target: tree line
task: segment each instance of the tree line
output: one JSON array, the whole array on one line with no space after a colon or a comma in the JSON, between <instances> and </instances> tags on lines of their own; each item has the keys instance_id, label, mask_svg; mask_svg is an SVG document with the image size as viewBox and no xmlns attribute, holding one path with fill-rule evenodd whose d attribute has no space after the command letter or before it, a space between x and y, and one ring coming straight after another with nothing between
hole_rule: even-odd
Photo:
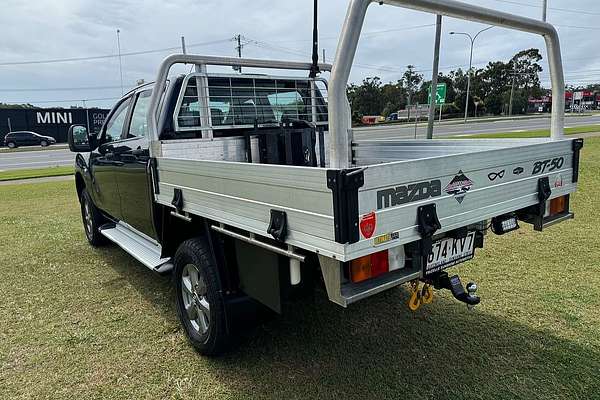
<instances>
[{"instance_id":1,"label":"tree line","mask_svg":"<svg viewBox=\"0 0 600 400\"><path fill-rule=\"evenodd\" d=\"M541 86L539 75L543 70L540 64L542 58L539 49L531 48L517 53L507 62L500 61L490 62L483 68L472 69L469 109L469 115L499 115L508 112L512 91L512 114L523 114L527 112L528 101L530 97L538 98L551 92ZM380 115L387 116L392 113L406 108L409 101L411 105L428 103L428 96L432 80L426 80L423 75L409 65L401 79L395 82L383 83L379 77L369 77L364 79L360 85L352 84L348 86L347 93L352 109L353 119L358 120L365 115ZM459 68L446 74L440 73L437 82L446 84L447 88L446 101L443 112L449 114L464 114L467 88L468 72Z\"/></svg>"}]
</instances>

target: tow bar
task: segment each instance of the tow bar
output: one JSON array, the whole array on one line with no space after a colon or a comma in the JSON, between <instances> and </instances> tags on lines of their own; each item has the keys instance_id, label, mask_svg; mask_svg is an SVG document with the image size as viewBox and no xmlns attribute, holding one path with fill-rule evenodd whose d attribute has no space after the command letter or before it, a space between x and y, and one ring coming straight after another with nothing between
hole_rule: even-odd
<instances>
[{"instance_id":1,"label":"tow bar","mask_svg":"<svg viewBox=\"0 0 600 400\"><path fill-rule=\"evenodd\" d=\"M472 282L468 283L465 290L458 275L451 276L450 278L446 272L441 272L437 277L433 279L433 284L436 289L446 289L450 290L454 298L466 304L470 311L476 305L480 303L480 297L476 296L477 286L476 284Z\"/></svg>"}]
</instances>

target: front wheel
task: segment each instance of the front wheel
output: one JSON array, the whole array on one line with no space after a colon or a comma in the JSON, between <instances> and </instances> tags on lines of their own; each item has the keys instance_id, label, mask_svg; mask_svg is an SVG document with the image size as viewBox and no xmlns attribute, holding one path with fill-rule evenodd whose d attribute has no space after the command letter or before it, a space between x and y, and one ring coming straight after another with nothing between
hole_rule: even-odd
<instances>
[{"instance_id":1,"label":"front wheel","mask_svg":"<svg viewBox=\"0 0 600 400\"><path fill-rule=\"evenodd\" d=\"M7 144L8 148L13 149L17 147L15 143L13 142L8 142Z\"/></svg>"},{"instance_id":2,"label":"front wheel","mask_svg":"<svg viewBox=\"0 0 600 400\"><path fill-rule=\"evenodd\" d=\"M214 265L207 241L200 237L187 240L180 245L176 253L174 262L175 266L174 272L177 312L181 323L191 343L198 352L204 355L212 356L220 354L228 348L230 339L226 326L226 315L220 282L216 265Z\"/></svg>"},{"instance_id":3,"label":"front wheel","mask_svg":"<svg viewBox=\"0 0 600 400\"><path fill-rule=\"evenodd\" d=\"M44 140L43 139L40 143L41 146L43 147L47 147L49 145L48 141Z\"/></svg>"}]
</instances>

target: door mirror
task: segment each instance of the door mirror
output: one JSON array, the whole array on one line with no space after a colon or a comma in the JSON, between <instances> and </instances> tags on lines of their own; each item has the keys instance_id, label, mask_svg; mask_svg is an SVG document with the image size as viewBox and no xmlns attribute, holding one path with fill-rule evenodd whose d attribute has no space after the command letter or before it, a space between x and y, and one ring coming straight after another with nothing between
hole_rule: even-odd
<instances>
[{"instance_id":1,"label":"door mirror","mask_svg":"<svg viewBox=\"0 0 600 400\"><path fill-rule=\"evenodd\" d=\"M68 135L68 141L69 147L72 152L88 152L93 150L96 146L96 136L88 132L86 127L82 125L73 125L69 128Z\"/></svg>"}]
</instances>

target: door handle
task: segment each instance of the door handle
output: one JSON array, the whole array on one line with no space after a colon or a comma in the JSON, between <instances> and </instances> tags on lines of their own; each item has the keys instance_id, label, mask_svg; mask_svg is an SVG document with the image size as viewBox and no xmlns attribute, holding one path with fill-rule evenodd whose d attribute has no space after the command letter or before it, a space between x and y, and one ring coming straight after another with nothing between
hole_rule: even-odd
<instances>
[{"instance_id":1,"label":"door handle","mask_svg":"<svg viewBox=\"0 0 600 400\"><path fill-rule=\"evenodd\" d=\"M124 165L124 162L117 160L114 159L114 156L111 152L109 157L109 153L108 153L103 157L97 158L96 161L97 164L107 166L120 166Z\"/></svg>"},{"instance_id":2,"label":"door handle","mask_svg":"<svg viewBox=\"0 0 600 400\"><path fill-rule=\"evenodd\" d=\"M120 155L120 160L122 160L124 162L133 163L131 162L136 162L138 159L139 158L134 155L125 153L127 154L124 154Z\"/></svg>"}]
</instances>

